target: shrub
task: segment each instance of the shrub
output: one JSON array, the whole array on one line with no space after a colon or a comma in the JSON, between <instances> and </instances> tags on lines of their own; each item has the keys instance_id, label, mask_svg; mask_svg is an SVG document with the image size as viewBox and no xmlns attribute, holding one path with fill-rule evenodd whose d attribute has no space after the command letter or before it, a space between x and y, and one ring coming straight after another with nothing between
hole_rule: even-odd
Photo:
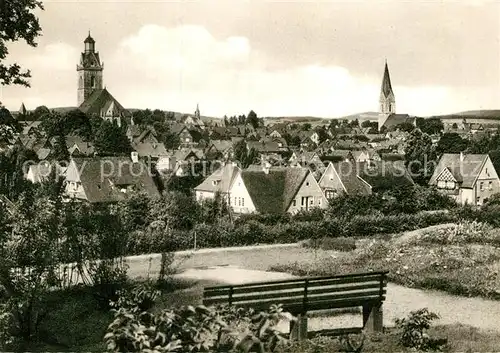
<instances>
[{"instance_id":1,"label":"shrub","mask_svg":"<svg viewBox=\"0 0 500 353\"><path fill-rule=\"evenodd\" d=\"M407 318L395 319L396 326L401 332L400 344L405 347L414 348L425 351L430 350L441 350L446 342L446 340L430 338L426 332L430 327L432 321L439 318L437 314L429 311L426 307L419 310L410 312Z\"/></svg>"},{"instance_id":2,"label":"shrub","mask_svg":"<svg viewBox=\"0 0 500 353\"><path fill-rule=\"evenodd\" d=\"M122 289L117 292L118 300L115 302L111 302L110 306L115 309L124 308L134 313L139 312L147 311L151 309L154 305L156 300L159 296L162 293L154 287L152 283L142 283L130 288Z\"/></svg>"},{"instance_id":3,"label":"shrub","mask_svg":"<svg viewBox=\"0 0 500 353\"><path fill-rule=\"evenodd\" d=\"M124 308L116 309L114 321L109 325L104 339L110 352L140 352L148 350L167 352L189 352L212 351L223 352L238 351L251 352L249 351L271 352L285 339L275 327L283 320L294 320L291 315L282 311L282 307L273 305L269 310L256 314L251 310L236 310L229 308L217 308L201 306L187 306L172 310L165 310L154 314L150 312L133 313Z\"/></svg>"},{"instance_id":4,"label":"shrub","mask_svg":"<svg viewBox=\"0 0 500 353\"><path fill-rule=\"evenodd\" d=\"M347 251L345 252L356 250L356 241L352 238L340 237L336 238L326 237L324 238L316 239L312 239L304 243L304 246L317 249L328 250Z\"/></svg>"}]
</instances>

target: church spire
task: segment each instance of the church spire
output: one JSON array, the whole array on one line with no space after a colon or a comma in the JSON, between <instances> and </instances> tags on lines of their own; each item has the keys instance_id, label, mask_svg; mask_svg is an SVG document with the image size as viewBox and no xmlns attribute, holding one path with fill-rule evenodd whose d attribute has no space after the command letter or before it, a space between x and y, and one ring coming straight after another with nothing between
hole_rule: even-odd
<instances>
[{"instance_id":1,"label":"church spire","mask_svg":"<svg viewBox=\"0 0 500 353\"><path fill-rule=\"evenodd\" d=\"M384 114L388 114L395 113L395 96L393 91L388 67L387 60L385 60L385 65L382 83L379 102L380 104L380 112Z\"/></svg>"}]
</instances>

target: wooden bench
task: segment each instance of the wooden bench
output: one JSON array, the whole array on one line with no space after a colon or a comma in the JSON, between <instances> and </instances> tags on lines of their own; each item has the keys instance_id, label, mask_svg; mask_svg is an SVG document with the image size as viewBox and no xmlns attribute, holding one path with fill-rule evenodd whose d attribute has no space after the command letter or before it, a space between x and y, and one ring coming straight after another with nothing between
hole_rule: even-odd
<instances>
[{"instance_id":1,"label":"wooden bench","mask_svg":"<svg viewBox=\"0 0 500 353\"><path fill-rule=\"evenodd\" d=\"M239 307L250 307L256 310L266 310L273 304L282 304L284 310L291 313L298 318L297 323L291 323L290 332L291 339L303 339L308 336L307 323L307 312L345 308L362 307L363 319L363 329L374 331L383 331L383 321L382 304L385 299L387 282L386 278L387 272L370 272L335 276L301 278L278 281L208 287L204 288L203 299L203 305L233 305ZM332 334L359 332L362 328L351 328L327 331Z\"/></svg>"}]
</instances>

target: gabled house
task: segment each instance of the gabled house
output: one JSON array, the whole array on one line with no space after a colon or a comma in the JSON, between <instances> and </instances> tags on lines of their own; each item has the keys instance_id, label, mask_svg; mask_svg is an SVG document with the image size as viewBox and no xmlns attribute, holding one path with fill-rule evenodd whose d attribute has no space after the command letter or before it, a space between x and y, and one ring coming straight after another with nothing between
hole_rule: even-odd
<instances>
[{"instance_id":1,"label":"gabled house","mask_svg":"<svg viewBox=\"0 0 500 353\"><path fill-rule=\"evenodd\" d=\"M145 142L135 143L135 142L131 144L132 149L137 152L140 158L149 158L152 160L158 160L161 156L165 156L167 153L164 143L152 142Z\"/></svg>"},{"instance_id":2,"label":"gabled house","mask_svg":"<svg viewBox=\"0 0 500 353\"><path fill-rule=\"evenodd\" d=\"M500 181L496 170L488 154L461 154L443 154L440 159L428 184L434 186L441 192L453 198L460 204L482 205L494 194L500 192Z\"/></svg>"},{"instance_id":3,"label":"gabled house","mask_svg":"<svg viewBox=\"0 0 500 353\"><path fill-rule=\"evenodd\" d=\"M126 134L129 139L132 143L158 143L157 134L154 128L149 126L147 127L142 127L138 125L129 125L127 128Z\"/></svg>"},{"instance_id":4,"label":"gabled house","mask_svg":"<svg viewBox=\"0 0 500 353\"><path fill-rule=\"evenodd\" d=\"M327 208L327 201L316 180L308 169L300 168L270 168L266 165L260 170L243 170L231 163L227 163L211 175L202 183L195 188L197 201L214 198L218 192L231 207L234 213L240 214L247 213L295 213L301 210L309 210L316 207Z\"/></svg>"},{"instance_id":5,"label":"gabled house","mask_svg":"<svg viewBox=\"0 0 500 353\"><path fill-rule=\"evenodd\" d=\"M156 164L156 169L162 173L167 172L173 172L175 175L180 177L185 176L188 174L191 164L195 162L200 160L202 157L201 153L197 153L197 151L193 149L179 149L172 153L167 153L161 156L158 160Z\"/></svg>"},{"instance_id":6,"label":"gabled house","mask_svg":"<svg viewBox=\"0 0 500 353\"><path fill-rule=\"evenodd\" d=\"M159 192L148 168L145 164L139 161L134 161L129 157L107 157L95 158L72 158L66 171L65 188L65 196L70 199L75 199L92 203L102 203L115 202L127 199L132 192L143 192L152 197L159 196Z\"/></svg>"},{"instance_id":7,"label":"gabled house","mask_svg":"<svg viewBox=\"0 0 500 353\"><path fill-rule=\"evenodd\" d=\"M325 170L318 183L323 191L327 199L331 199L342 194L353 195L369 195L372 193L371 186L360 177L358 173L356 164L348 162L342 162L332 163L330 162Z\"/></svg>"},{"instance_id":8,"label":"gabled house","mask_svg":"<svg viewBox=\"0 0 500 353\"><path fill-rule=\"evenodd\" d=\"M350 152L354 162L365 162L370 160L371 159L370 156L367 151L361 150L355 150Z\"/></svg>"},{"instance_id":9,"label":"gabled house","mask_svg":"<svg viewBox=\"0 0 500 353\"><path fill-rule=\"evenodd\" d=\"M369 195L373 192L384 192L395 187L408 186L415 185L403 163L395 162L353 162L352 160L335 163L330 163L319 181L319 184L328 199L342 194L353 195Z\"/></svg>"},{"instance_id":10,"label":"gabled house","mask_svg":"<svg viewBox=\"0 0 500 353\"><path fill-rule=\"evenodd\" d=\"M66 144L70 155L75 157L80 156L82 157L87 156L93 156L95 152L94 145L90 142L83 139L79 136L74 135L66 136Z\"/></svg>"}]
</instances>

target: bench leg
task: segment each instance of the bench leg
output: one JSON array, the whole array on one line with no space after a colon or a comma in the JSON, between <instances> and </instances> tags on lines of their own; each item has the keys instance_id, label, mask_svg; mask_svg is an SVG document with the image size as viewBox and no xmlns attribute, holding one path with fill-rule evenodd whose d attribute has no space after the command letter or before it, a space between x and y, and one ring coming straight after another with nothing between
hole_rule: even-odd
<instances>
[{"instance_id":1,"label":"bench leg","mask_svg":"<svg viewBox=\"0 0 500 353\"><path fill-rule=\"evenodd\" d=\"M363 323L364 329L368 332L383 332L383 315L382 304L378 305L372 306L363 306Z\"/></svg>"},{"instance_id":2,"label":"bench leg","mask_svg":"<svg viewBox=\"0 0 500 353\"><path fill-rule=\"evenodd\" d=\"M295 341L299 341L306 340L308 336L308 320L307 315L303 314L299 314L298 316L297 314L297 321L291 321L290 324L290 340Z\"/></svg>"}]
</instances>

